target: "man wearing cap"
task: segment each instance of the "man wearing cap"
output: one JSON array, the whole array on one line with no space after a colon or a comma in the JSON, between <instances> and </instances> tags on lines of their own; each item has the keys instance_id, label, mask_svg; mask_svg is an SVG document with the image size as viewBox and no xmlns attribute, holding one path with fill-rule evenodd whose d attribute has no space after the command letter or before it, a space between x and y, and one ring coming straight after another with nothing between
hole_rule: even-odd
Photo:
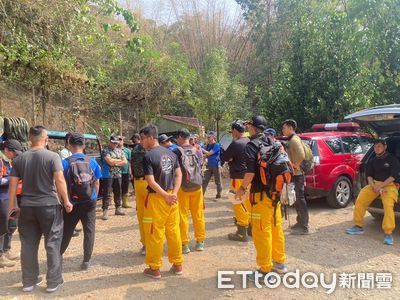
<instances>
[{"instance_id":1,"label":"man wearing cap","mask_svg":"<svg viewBox=\"0 0 400 300\"><path fill-rule=\"evenodd\" d=\"M20 257L11 251L11 242L12 236L16 229L16 221L13 217L9 219L9 199L8 194L9 180L9 176L11 172L12 165L11 164L12 160L18 155L22 153L22 146L17 140L11 139L3 143L2 147L3 149L0 153L0 225L0 267L11 267L15 265L15 261Z\"/></svg>"},{"instance_id":2,"label":"man wearing cap","mask_svg":"<svg viewBox=\"0 0 400 300\"><path fill-rule=\"evenodd\" d=\"M170 136L167 136L166 134L162 134L158 137L158 141L160 145L166 148L171 151L178 148L178 146L176 144L172 143L171 139L174 137Z\"/></svg>"},{"instance_id":3,"label":"man wearing cap","mask_svg":"<svg viewBox=\"0 0 400 300\"><path fill-rule=\"evenodd\" d=\"M85 146L85 140L83 135L76 132L70 134L68 141L72 155L68 158L62 161L65 176L70 199L73 205L73 210L69 213L63 212L64 224L63 237L61 245L61 254L64 254L69 244L75 228L78 222L81 221L83 227L84 239L83 243L84 253L84 257L81 266L81 270L87 270L90 265L90 261L93 251L95 236L96 205L97 195L99 188L99 180L102 174L100 167L94 158L89 158L83 153ZM71 164L75 164L79 161L82 163L88 162L92 173L92 179L93 185L90 199L85 199L73 198L70 192L72 183L69 179Z\"/></svg>"},{"instance_id":4,"label":"man wearing cap","mask_svg":"<svg viewBox=\"0 0 400 300\"><path fill-rule=\"evenodd\" d=\"M245 153L245 147L250 140L245 135L246 128L243 122L239 120L236 121L231 124L231 132L233 140L226 150L221 156L221 161L228 162L229 166L230 180L231 185L230 189L235 192L240 188L246 170ZM250 204L247 196L246 199L242 204L233 204L233 209L237 224L237 229L236 233L231 233L227 236L230 240L246 242L248 241L248 230L249 222Z\"/></svg>"},{"instance_id":5,"label":"man wearing cap","mask_svg":"<svg viewBox=\"0 0 400 300\"><path fill-rule=\"evenodd\" d=\"M393 238L392 233L395 228L395 224L394 205L397 201L398 197L398 188L395 184L399 182L400 168L400 164L397 158L388 152L386 140L382 139L377 139L374 143L374 147L375 157L369 160L367 164L366 174L368 183L360 192L355 203L353 219L355 224L355 226L346 229L347 234L364 234L364 217L367 209L372 202L379 196L383 204L384 212L382 227L385 234L384 240L384 244L393 245Z\"/></svg>"},{"instance_id":6,"label":"man wearing cap","mask_svg":"<svg viewBox=\"0 0 400 300\"><path fill-rule=\"evenodd\" d=\"M203 188L203 195L207 188L209 182L212 176L214 176L214 180L217 187L217 192L216 199L221 198L222 189L221 178L220 168L221 164L220 159L221 148L220 144L216 140L216 131L209 131L207 139L208 143L206 149L202 148L203 154L206 159L207 157L207 167L204 175Z\"/></svg>"},{"instance_id":7,"label":"man wearing cap","mask_svg":"<svg viewBox=\"0 0 400 300\"><path fill-rule=\"evenodd\" d=\"M146 255L145 238L143 223L143 218L145 201L148 194L147 187L148 185L144 175L143 164L144 159L146 152L141 143L140 135L136 133L132 136L132 140L134 144L132 151L131 163L131 167L133 178L134 186L136 201L136 209L140 235L140 239L142 246L140 251L142 255Z\"/></svg>"},{"instance_id":8,"label":"man wearing cap","mask_svg":"<svg viewBox=\"0 0 400 300\"><path fill-rule=\"evenodd\" d=\"M265 130L264 133L267 138L272 138L270 139L275 140L276 132L277 131L273 128L269 128Z\"/></svg>"},{"instance_id":9,"label":"man wearing cap","mask_svg":"<svg viewBox=\"0 0 400 300\"><path fill-rule=\"evenodd\" d=\"M115 207L115 215L125 215L125 213L122 209L121 196L121 184L122 176L121 167L127 164L127 160L125 155L121 149L118 149L118 145L120 144L121 140L119 136L115 135L111 135L109 144L103 149L101 154L102 168L103 193L102 204L103 213L102 220L108 220L108 209L110 204L111 196L111 190L113 191Z\"/></svg>"},{"instance_id":10,"label":"man wearing cap","mask_svg":"<svg viewBox=\"0 0 400 300\"><path fill-rule=\"evenodd\" d=\"M282 134L288 138L287 149L287 153L294 169L294 175L291 177L295 187L296 200L294 205L297 213L296 224L291 227L291 234L298 235L305 235L309 234L309 214L307 204L305 197L305 174L301 167L301 163L305 160L306 156L304 149L303 143L300 138L296 133L297 123L294 119L287 119L282 124Z\"/></svg>"},{"instance_id":11,"label":"man wearing cap","mask_svg":"<svg viewBox=\"0 0 400 300\"><path fill-rule=\"evenodd\" d=\"M237 199L242 199L249 188L251 183L250 195L252 235L257 254L257 263L260 268L261 275L265 275L272 270L279 273L283 273L287 272L287 268L285 264L286 257L285 252L285 241L282 226L282 219L280 203L276 204L275 218L274 213L275 208L272 199L269 198L266 192L266 188L262 183L258 160L259 149L261 144L267 146L272 144L271 140L266 138L263 132L267 127L267 120L262 116L254 116L251 121L247 122L247 127L251 136L250 141L245 148L246 170L242 183L236 193ZM248 279L254 281L257 274L253 273Z\"/></svg>"}]
</instances>

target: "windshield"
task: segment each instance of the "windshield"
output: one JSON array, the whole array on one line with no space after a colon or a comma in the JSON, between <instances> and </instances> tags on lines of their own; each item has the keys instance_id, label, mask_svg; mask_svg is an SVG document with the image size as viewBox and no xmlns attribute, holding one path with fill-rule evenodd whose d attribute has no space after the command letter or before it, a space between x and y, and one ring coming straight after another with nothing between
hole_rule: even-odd
<instances>
[{"instance_id":1,"label":"windshield","mask_svg":"<svg viewBox=\"0 0 400 300\"><path fill-rule=\"evenodd\" d=\"M84 153L90 156L98 156L100 155L100 151L99 144L97 139L92 139L86 138L85 141L85 145L86 145ZM63 148L65 147L65 139L60 137L49 137L48 146L47 146L49 150L58 153L60 153Z\"/></svg>"}]
</instances>

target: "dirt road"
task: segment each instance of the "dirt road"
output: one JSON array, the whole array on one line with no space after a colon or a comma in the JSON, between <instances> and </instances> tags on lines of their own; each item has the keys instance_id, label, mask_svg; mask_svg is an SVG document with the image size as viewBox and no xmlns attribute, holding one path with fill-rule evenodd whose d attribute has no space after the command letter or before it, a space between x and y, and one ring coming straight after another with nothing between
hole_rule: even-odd
<instances>
[{"instance_id":1,"label":"dirt road","mask_svg":"<svg viewBox=\"0 0 400 300\"><path fill-rule=\"evenodd\" d=\"M308 272L324 273L330 279L333 273L376 273L392 273L393 282L391 290L375 289L347 289L339 287L339 278L336 290L328 296L324 288L307 289L303 287L296 289L289 289L281 286L276 289L259 289L249 283L249 288L243 289L239 275L234 276L235 289L217 289L217 270L250 270L256 268L253 242L245 243L232 242L227 239L227 234L234 231L231 205L225 197L219 202L212 201L215 191L211 182L210 189L206 195L206 208L207 236L205 252L185 254L184 273L182 277L172 276L168 271L170 266L165 255L163 258L162 279L156 282L141 275L144 268L144 257L139 254L140 247L137 221L134 209L127 209L127 216L119 217L112 215L107 222L100 220L100 209L98 210L97 233L92 268L87 271L79 271L82 258L82 236L73 239L64 259L64 278L66 282L60 291L53 295L45 294L45 284L30 294L26 294L21 291L21 278L20 265L6 269L0 269L0 298L5 299L37 299L42 298L91 299L142 299L146 298L165 299L208 299L212 298L255 299L272 297L279 299L400 299L400 237L397 229L394 234L395 246L383 246L383 236L380 223L373 220L371 216L366 217L366 234L359 236L349 236L343 232L351 223L353 206L339 210L330 209L322 200L311 202L310 207L312 233L308 236L293 236L286 234L287 263L290 271L300 270L301 274ZM40 255L40 273L45 277L45 252L41 244ZM14 249L19 249L19 242L17 234L13 242ZM294 224L295 212L290 211L289 221ZM288 227L289 222L285 221L284 227Z\"/></svg>"}]
</instances>

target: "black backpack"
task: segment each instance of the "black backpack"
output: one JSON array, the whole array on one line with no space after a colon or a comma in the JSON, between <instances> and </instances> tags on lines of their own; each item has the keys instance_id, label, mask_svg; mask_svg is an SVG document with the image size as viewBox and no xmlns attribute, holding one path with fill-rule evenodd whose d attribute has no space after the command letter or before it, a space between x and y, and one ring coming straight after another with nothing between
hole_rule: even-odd
<instances>
[{"instance_id":1,"label":"black backpack","mask_svg":"<svg viewBox=\"0 0 400 300\"><path fill-rule=\"evenodd\" d=\"M202 181L201 170L199 162L199 158L196 153L197 149L193 147L191 148L186 148L178 147L178 149L181 153L181 166L183 175L182 182L182 189L187 192L196 190L202 186Z\"/></svg>"},{"instance_id":2,"label":"black backpack","mask_svg":"<svg viewBox=\"0 0 400 300\"><path fill-rule=\"evenodd\" d=\"M69 167L66 178L69 196L71 200L75 202L91 200L92 193L95 186L96 179L90 165L90 158L86 156L84 157L70 157L66 159L69 163Z\"/></svg>"},{"instance_id":3,"label":"black backpack","mask_svg":"<svg viewBox=\"0 0 400 300\"><path fill-rule=\"evenodd\" d=\"M137 178L144 177L143 162L146 152L144 148L140 145L135 145L132 150L131 161L131 169L134 177Z\"/></svg>"}]
</instances>

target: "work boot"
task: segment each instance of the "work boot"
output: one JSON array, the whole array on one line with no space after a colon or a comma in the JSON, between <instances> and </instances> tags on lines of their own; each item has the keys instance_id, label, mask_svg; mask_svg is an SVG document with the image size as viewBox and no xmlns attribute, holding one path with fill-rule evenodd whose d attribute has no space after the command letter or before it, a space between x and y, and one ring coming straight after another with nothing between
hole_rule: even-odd
<instances>
[{"instance_id":1,"label":"work boot","mask_svg":"<svg viewBox=\"0 0 400 300\"><path fill-rule=\"evenodd\" d=\"M228 236L229 240L245 242L249 242L248 241L247 227L243 226L237 225L237 229L236 233L232 233L228 234Z\"/></svg>"},{"instance_id":2,"label":"work boot","mask_svg":"<svg viewBox=\"0 0 400 300\"><path fill-rule=\"evenodd\" d=\"M7 258L5 255L1 255L3 256L0 256L0 266L1 268L8 267L12 267L17 263L14 261L12 261L8 259Z\"/></svg>"},{"instance_id":3,"label":"work boot","mask_svg":"<svg viewBox=\"0 0 400 300\"><path fill-rule=\"evenodd\" d=\"M117 207L115 211L115 215L117 215L124 216L125 214L125 213L122 209L121 207Z\"/></svg>"},{"instance_id":4,"label":"work boot","mask_svg":"<svg viewBox=\"0 0 400 300\"><path fill-rule=\"evenodd\" d=\"M102 220L108 220L109 218L108 213L108 209L104 209L103 212Z\"/></svg>"},{"instance_id":5,"label":"work boot","mask_svg":"<svg viewBox=\"0 0 400 300\"><path fill-rule=\"evenodd\" d=\"M130 196L126 195L122 197L122 207L125 208L131 208L133 207L128 204L129 197Z\"/></svg>"}]
</instances>

